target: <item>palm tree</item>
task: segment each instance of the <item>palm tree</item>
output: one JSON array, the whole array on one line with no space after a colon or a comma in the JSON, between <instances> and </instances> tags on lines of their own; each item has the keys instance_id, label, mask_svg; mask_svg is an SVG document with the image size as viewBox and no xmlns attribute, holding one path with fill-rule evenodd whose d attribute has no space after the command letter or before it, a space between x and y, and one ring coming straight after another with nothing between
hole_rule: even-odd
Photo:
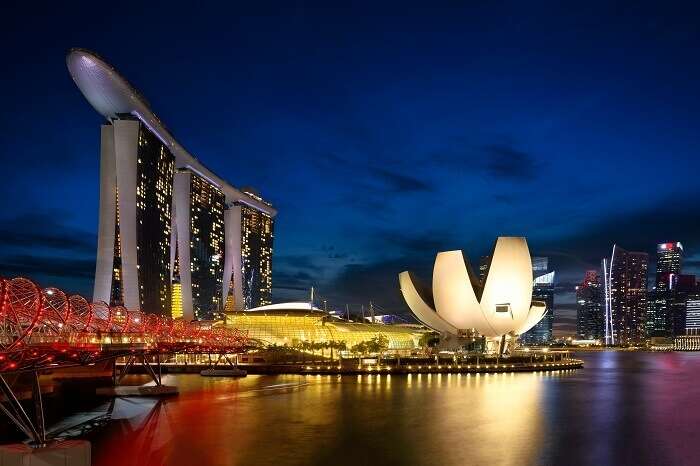
<instances>
[{"instance_id":1,"label":"palm tree","mask_svg":"<svg viewBox=\"0 0 700 466\"><path fill-rule=\"evenodd\" d=\"M337 350L338 352L338 358L341 365L342 365L342 357L341 352L347 350L347 343L343 340L335 342L336 351Z\"/></svg>"},{"instance_id":2,"label":"palm tree","mask_svg":"<svg viewBox=\"0 0 700 466\"><path fill-rule=\"evenodd\" d=\"M327 346L330 350L330 358L332 362L334 359L334 353L333 351L336 347L336 343L334 340L330 340L332 341L327 342Z\"/></svg>"},{"instance_id":3,"label":"palm tree","mask_svg":"<svg viewBox=\"0 0 700 466\"><path fill-rule=\"evenodd\" d=\"M319 342L311 342L310 346L314 355L316 354L315 352L319 350L322 350L323 346L322 346L323 344Z\"/></svg>"},{"instance_id":4,"label":"palm tree","mask_svg":"<svg viewBox=\"0 0 700 466\"><path fill-rule=\"evenodd\" d=\"M379 334L368 341L368 348L369 352L378 354L378 363L381 364L381 357L382 353L388 349L389 344L389 340L384 334Z\"/></svg>"},{"instance_id":5,"label":"palm tree","mask_svg":"<svg viewBox=\"0 0 700 466\"><path fill-rule=\"evenodd\" d=\"M351 351L354 353L365 354L367 351L367 342L363 341L361 342L356 344L351 347Z\"/></svg>"},{"instance_id":6,"label":"palm tree","mask_svg":"<svg viewBox=\"0 0 700 466\"><path fill-rule=\"evenodd\" d=\"M302 340L298 346L302 353L303 362L306 362L306 358L307 352L311 349L311 345L308 341L304 340L303 342Z\"/></svg>"}]
</instances>

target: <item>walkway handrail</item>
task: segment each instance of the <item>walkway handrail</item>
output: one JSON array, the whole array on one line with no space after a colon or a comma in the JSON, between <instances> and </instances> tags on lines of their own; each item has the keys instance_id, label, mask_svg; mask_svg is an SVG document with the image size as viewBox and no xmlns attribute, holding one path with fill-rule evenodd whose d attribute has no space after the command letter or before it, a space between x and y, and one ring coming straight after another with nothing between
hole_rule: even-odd
<instances>
[{"instance_id":1,"label":"walkway handrail","mask_svg":"<svg viewBox=\"0 0 700 466\"><path fill-rule=\"evenodd\" d=\"M115 348L156 353L179 351L186 352L208 352L231 353L238 352L249 344L247 334L236 329L213 323L193 322L128 310L121 306L110 306L103 302L91 303L79 295L68 296L61 290L53 287L42 289L29 279L19 277L11 279L0 278L0 373L21 370L25 367L37 368L55 366L61 355L90 352L91 358L80 358L87 361L103 355Z\"/></svg>"}]
</instances>

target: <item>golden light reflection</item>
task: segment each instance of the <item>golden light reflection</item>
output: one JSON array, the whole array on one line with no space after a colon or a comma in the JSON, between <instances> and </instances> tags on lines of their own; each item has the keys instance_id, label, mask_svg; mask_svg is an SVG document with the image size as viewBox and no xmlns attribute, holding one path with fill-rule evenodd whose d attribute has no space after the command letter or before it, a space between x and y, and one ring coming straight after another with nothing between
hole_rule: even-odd
<instances>
[{"instance_id":1,"label":"golden light reflection","mask_svg":"<svg viewBox=\"0 0 700 466\"><path fill-rule=\"evenodd\" d=\"M540 406L543 374L516 374L512 373L476 374L434 375L406 377L406 389L418 394L423 401L420 409L425 411L432 420L430 431L422 432L428 437L421 439L421 450L415 453L427 460L431 457L439 457L442 464L483 464L516 465L536 463L543 440L543 419Z\"/></svg>"},{"instance_id":2,"label":"golden light reflection","mask_svg":"<svg viewBox=\"0 0 700 466\"><path fill-rule=\"evenodd\" d=\"M371 374L347 376L325 375L250 376L240 380L205 379L198 376L174 376L182 391L177 399L167 403L167 424L160 423L157 429L143 425L139 427L160 450L149 457L151 464L226 464L233 465L256 464L264 451L266 464L329 464L337 460L337 452L344 452L345 465L371 451L375 464L434 464L437 457L441 465L484 464L514 465L539 463L544 437L541 393L549 377L562 377L567 374L428 374L392 375L376 372ZM100 447L100 451L117 452L127 439L122 433L111 431L109 441L113 448ZM99 453L97 464L115 464ZM386 448L400 443L401 448Z\"/></svg>"}]
</instances>

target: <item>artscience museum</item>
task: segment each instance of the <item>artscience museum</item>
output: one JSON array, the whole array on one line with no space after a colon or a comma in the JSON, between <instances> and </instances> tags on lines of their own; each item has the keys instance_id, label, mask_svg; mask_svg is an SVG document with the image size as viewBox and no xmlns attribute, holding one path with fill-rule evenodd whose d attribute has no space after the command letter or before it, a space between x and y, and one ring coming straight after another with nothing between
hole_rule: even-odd
<instances>
[{"instance_id":1,"label":"artscience museum","mask_svg":"<svg viewBox=\"0 0 700 466\"><path fill-rule=\"evenodd\" d=\"M532 262L526 239L522 237L498 237L482 280L471 266L468 259L460 250L439 252L435 260L431 287L422 284L411 272L405 271L399 274L400 287L405 301L417 319L427 326L441 334L443 343L457 347L464 338L484 337L486 341L486 350L504 352L511 350L519 336L537 324L546 314L546 303L532 300L533 281Z\"/></svg>"}]
</instances>

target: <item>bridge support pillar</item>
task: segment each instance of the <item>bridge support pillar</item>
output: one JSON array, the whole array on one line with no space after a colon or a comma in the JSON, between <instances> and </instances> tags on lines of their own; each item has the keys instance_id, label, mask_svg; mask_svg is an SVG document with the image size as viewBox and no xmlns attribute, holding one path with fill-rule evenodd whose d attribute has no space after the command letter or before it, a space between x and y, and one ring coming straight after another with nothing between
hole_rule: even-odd
<instances>
[{"instance_id":1,"label":"bridge support pillar","mask_svg":"<svg viewBox=\"0 0 700 466\"><path fill-rule=\"evenodd\" d=\"M162 383L162 377L160 361L160 355L156 356L156 363L149 362L146 355L133 355L128 357L121 371L116 370L116 359L113 368L113 380L114 386L108 387L100 387L95 391L98 396L120 397L137 396L148 396L152 397L178 395L179 391L177 387L164 385ZM121 380L126 376L130 368L137 364L139 359L145 371L151 378L155 385L150 385L130 386L120 385ZM152 367L155 363L157 368Z\"/></svg>"},{"instance_id":2,"label":"bridge support pillar","mask_svg":"<svg viewBox=\"0 0 700 466\"><path fill-rule=\"evenodd\" d=\"M90 442L83 440L65 440L67 441L54 442L42 447L33 448L25 444L0 445L0 466L90 466L91 462L91 446Z\"/></svg>"}]
</instances>

